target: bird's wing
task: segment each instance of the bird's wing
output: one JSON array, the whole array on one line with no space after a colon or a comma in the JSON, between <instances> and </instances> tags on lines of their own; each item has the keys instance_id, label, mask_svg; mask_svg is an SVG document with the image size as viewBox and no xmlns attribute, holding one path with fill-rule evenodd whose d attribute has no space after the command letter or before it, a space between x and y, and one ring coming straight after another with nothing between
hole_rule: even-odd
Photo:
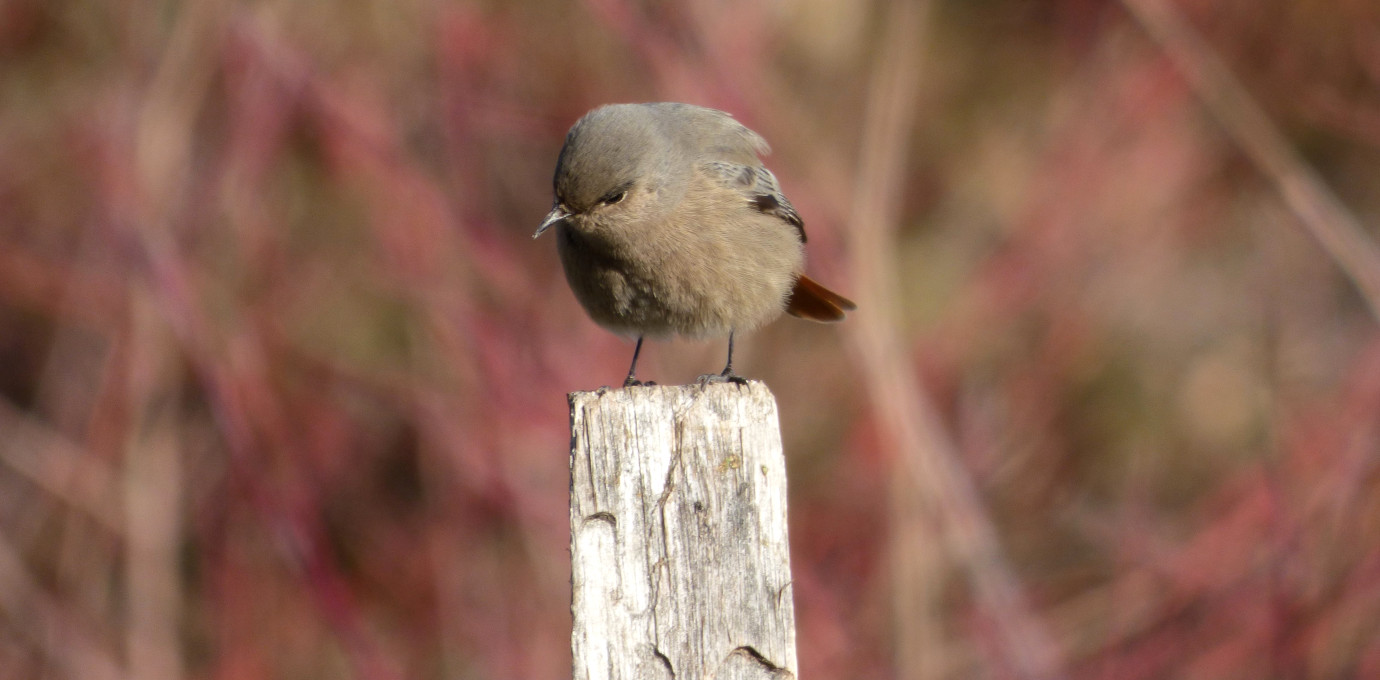
<instances>
[{"instance_id":1,"label":"bird's wing","mask_svg":"<svg viewBox=\"0 0 1380 680\"><path fill-rule=\"evenodd\" d=\"M707 174L724 186L741 194L753 207L761 212L778 218L795 227L802 242L806 241L803 222L795 209L779 188L776 178L768 169L759 165L749 165L724 161L712 161L702 165Z\"/></svg>"}]
</instances>

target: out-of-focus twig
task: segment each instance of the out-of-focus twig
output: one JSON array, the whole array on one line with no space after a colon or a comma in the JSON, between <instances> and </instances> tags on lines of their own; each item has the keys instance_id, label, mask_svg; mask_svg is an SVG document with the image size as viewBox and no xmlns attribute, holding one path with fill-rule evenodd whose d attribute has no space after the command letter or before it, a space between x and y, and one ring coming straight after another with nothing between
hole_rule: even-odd
<instances>
[{"instance_id":1,"label":"out-of-focus twig","mask_svg":"<svg viewBox=\"0 0 1380 680\"><path fill-rule=\"evenodd\" d=\"M180 204L188 193L199 116L211 102L216 64L227 35L225 28L233 12L226 2L190 4L177 15L171 39L163 51L156 74L139 109L133 145L140 200L117 212L123 233L142 257L144 284L182 352L186 354L211 404L232 463L243 476L258 453L254 424L268 425L262 429L282 445L290 429L275 421L279 411L267 398L255 400L249 394L267 395L265 359L261 347L249 333L225 342L199 296L195 267L175 237ZM325 554L323 532L314 514L292 512L282 497L254 488L265 518L282 530L286 551L327 621L333 626L359 677L385 679L397 677L362 625L360 613L332 560Z\"/></svg>"},{"instance_id":2,"label":"out-of-focus twig","mask_svg":"<svg viewBox=\"0 0 1380 680\"><path fill-rule=\"evenodd\" d=\"M10 621L9 630L18 632L30 641L50 662L61 677L88 678L95 680L120 680L125 674L115 656L101 646L95 637L81 630L64 612L64 604L44 591L35 575L29 571L20 552L5 535L0 535L0 614Z\"/></svg>"},{"instance_id":3,"label":"out-of-focus twig","mask_svg":"<svg viewBox=\"0 0 1380 680\"><path fill-rule=\"evenodd\" d=\"M1050 678L1062 675L1054 645L1031 611L1004 556L998 535L930 400L916 382L914 368L899 333L899 277L895 261L895 235L910 132L913 126L919 95L917 72L929 4L919 0L893 4L884 45L870 88L852 210L852 263L861 309L850 329L861 354L871 396L897 452L899 496L893 508L912 516L896 523L908 533L896 537L898 651L898 671L901 677L935 677L943 672L942 642L938 637L938 564L932 555L941 545L926 544L925 524L938 524L945 546L969 577L977 600L995 625L1006 660L1021 678ZM914 573L919 565L927 573Z\"/></svg>"},{"instance_id":4,"label":"out-of-focus twig","mask_svg":"<svg viewBox=\"0 0 1380 680\"><path fill-rule=\"evenodd\" d=\"M1298 155L1281 132L1212 49L1171 3L1164 0L1121 0L1123 4L1182 71L1195 92L1226 131L1261 170L1274 182L1286 204L1356 285L1375 318L1380 321L1380 251L1356 219L1318 176Z\"/></svg>"},{"instance_id":5,"label":"out-of-focus twig","mask_svg":"<svg viewBox=\"0 0 1380 680\"><path fill-rule=\"evenodd\" d=\"M182 523L181 503L183 479L178 431L178 409L167 404L177 402L164 396L177 388L169 367L177 355L168 348L171 342L149 295L131 305L132 359L127 383L129 398L139 411L126 446L123 480L127 567L124 576L129 599L126 650L131 676L149 680L177 680L185 675L178 629L182 618L183 581L179 576Z\"/></svg>"},{"instance_id":6,"label":"out-of-focus twig","mask_svg":"<svg viewBox=\"0 0 1380 680\"><path fill-rule=\"evenodd\" d=\"M45 425L40 420L14 407L8 400L0 400L0 432L6 433L0 440L0 465L29 480L48 493L77 509L101 527L118 535L124 530L118 519L118 499L110 493L115 473L103 460Z\"/></svg>"}]
</instances>

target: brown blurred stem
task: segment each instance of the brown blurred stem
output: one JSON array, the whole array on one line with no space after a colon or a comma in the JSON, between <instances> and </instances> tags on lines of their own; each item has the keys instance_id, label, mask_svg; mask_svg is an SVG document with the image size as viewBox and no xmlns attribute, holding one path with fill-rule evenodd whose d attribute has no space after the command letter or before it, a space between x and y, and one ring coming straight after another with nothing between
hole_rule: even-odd
<instances>
[{"instance_id":1,"label":"brown blurred stem","mask_svg":"<svg viewBox=\"0 0 1380 680\"><path fill-rule=\"evenodd\" d=\"M1165 0L1121 0L1123 4L1180 69L1199 98L1241 149L1275 184L1288 207L1356 285L1376 319L1380 321L1380 251L1357 220L1294 150L1282 133L1206 42L1173 5Z\"/></svg>"},{"instance_id":2,"label":"brown blurred stem","mask_svg":"<svg viewBox=\"0 0 1380 680\"><path fill-rule=\"evenodd\" d=\"M850 222L853 228L852 265L862 310L850 326L861 357L870 395L896 453L897 474L893 476L893 585L895 589L896 657L898 678L940 678L951 664L944 657L940 608L943 598L943 548L968 576L979 606L995 625L1005 662L1020 678L1049 678L1062 676L1056 648L1029 606L1003 553L996 529L931 402L916 380L916 371L900 333L895 234L910 136L919 100L918 69L928 21L929 3L918 1L891 4L886 39L870 85Z\"/></svg>"},{"instance_id":3,"label":"brown blurred stem","mask_svg":"<svg viewBox=\"0 0 1380 680\"><path fill-rule=\"evenodd\" d=\"M49 595L37 575L27 565L23 551L0 529L0 616L11 622L6 637L17 634L41 653L57 676L98 680L123 680L125 676L117 657L106 649L102 641L91 636L73 622L81 620L65 600Z\"/></svg>"}]
</instances>

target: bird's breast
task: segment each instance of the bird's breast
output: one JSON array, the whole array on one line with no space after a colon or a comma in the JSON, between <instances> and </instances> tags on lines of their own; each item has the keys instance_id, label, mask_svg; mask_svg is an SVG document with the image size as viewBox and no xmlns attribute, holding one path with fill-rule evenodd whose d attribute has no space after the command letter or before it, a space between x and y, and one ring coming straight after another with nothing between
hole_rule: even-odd
<instances>
[{"instance_id":1,"label":"bird's breast","mask_svg":"<svg viewBox=\"0 0 1380 680\"><path fill-rule=\"evenodd\" d=\"M624 224L615 233L582 231L566 226L558 231L561 258L571 290L596 322L615 331L639 334L704 337L728 334L729 330L750 330L779 316L804 260L800 244L788 225L757 212L716 214L700 205L659 220Z\"/></svg>"}]
</instances>

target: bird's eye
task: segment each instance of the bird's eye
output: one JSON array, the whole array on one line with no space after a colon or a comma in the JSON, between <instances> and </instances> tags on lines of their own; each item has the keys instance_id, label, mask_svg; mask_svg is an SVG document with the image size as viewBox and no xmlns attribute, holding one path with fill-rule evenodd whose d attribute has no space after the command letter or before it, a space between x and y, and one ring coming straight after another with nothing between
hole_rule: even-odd
<instances>
[{"instance_id":1,"label":"bird's eye","mask_svg":"<svg viewBox=\"0 0 1380 680\"><path fill-rule=\"evenodd\" d=\"M626 190L618 190L603 197L600 202L606 205L612 205L621 202L626 196Z\"/></svg>"}]
</instances>

